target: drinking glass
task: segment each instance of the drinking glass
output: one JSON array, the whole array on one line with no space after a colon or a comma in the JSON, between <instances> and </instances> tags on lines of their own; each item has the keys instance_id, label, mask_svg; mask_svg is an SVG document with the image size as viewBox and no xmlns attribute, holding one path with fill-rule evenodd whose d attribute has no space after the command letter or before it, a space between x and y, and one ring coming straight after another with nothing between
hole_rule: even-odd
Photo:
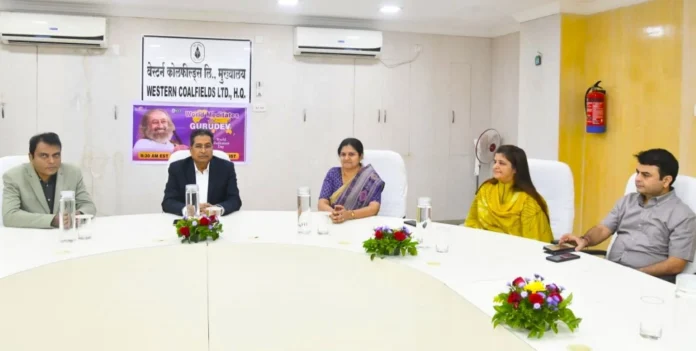
<instances>
[{"instance_id":1,"label":"drinking glass","mask_svg":"<svg viewBox=\"0 0 696 351\"><path fill-rule=\"evenodd\" d=\"M641 314L640 319L640 335L644 338L653 340L657 340L662 337L663 313L664 299L654 296L642 296L639 310Z\"/></svg>"},{"instance_id":2,"label":"drinking glass","mask_svg":"<svg viewBox=\"0 0 696 351\"><path fill-rule=\"evenodd\" d=\"M78 235L78 240L87 240L92 238L93 232L93 224L92 226L93 215L89 214L79 214L75 216L76 218L76 223Z\"/></svg>"},{"instance_id":3,"label":"drinking glass","mask_svg":"<svg viewBox=\"0 0 696 351\"><path fill-rule=\"evenodd\" d=\"M224 208L220 206L211 206L205 209L207 216L210 217L214 215L215 217L219 219L224 213Z\"/></svg>"},{"instance_id":4,"label":"drinking glass","mask_svg":"<svg viewBox=\"0 0 696 351\"><path fill-rule=\"evenodd\" d=\"M321 235L325 235L329 234L330 228L332 224L332 222L330 216L330 212L317 212L317 234Z\"/></svg>"}]
</instances>

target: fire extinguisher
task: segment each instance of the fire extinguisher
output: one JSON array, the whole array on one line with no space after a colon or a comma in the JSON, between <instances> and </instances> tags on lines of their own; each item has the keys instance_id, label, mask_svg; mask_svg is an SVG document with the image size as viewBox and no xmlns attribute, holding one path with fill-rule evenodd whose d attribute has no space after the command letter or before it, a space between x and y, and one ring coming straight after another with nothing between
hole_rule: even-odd
<instances>
[{"instance_id":1,"label":"fire extinguisher","mask_svg":"<svg viewBox=\"0 0 696 351\"><path fill-rule=\"evenodd\" d=\"M586 133L604 133L606 130L606 90L598 85L602 82L598 81L594 85L587 89L585 96L586 129Z\"/></svg>"}]
</instances>

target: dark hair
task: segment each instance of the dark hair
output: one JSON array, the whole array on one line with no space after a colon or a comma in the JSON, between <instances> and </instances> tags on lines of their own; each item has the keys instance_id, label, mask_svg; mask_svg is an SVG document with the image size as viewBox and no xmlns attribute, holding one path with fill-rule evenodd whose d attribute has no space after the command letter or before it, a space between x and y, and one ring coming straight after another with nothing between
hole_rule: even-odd
<instances>
[{"instance_id":1,"label":"dark hair","mask_svg":"<svg viewBox=\"0 0 696 351\"><path fill-rule=\"evenodd\" d=\"M666 176L671 176L672 180L669 185L671 190L675 189L672 186L676 180L679 169L679 164L676 158L668 151L664 149L650 149L648 150L639 152L638 154L634 155L641 165L647 165L656 166L659 171L659 176L661 181Z\"/></svg>"},{"instance_id":2,"label":"dark hair","mask_svg":"<svg viewBox=\"0 0 696 351\"><path fill-rule=\"evenodd\" d=\"M351 146L358 152L359 156L363 156L364 152L363 143L362 145L361 141L355 138L345 138L340 144L337 151L338 155L340 156L341 151L343 147L347 146Z\"/></svg>"},{"instance_id":3,"label":"dark hair","mask_svg":"<svg viewBox=\"0 0 696 351\"><path fill-rule=\"evenodd\" d=\"M204 129L196 129L191 133L190 138L190 146L193 147L194 141L195 138L199 136L209 136L211 140L211 144L213 142L214 138L213 134L210 130Z\"/></svg>"},{"instance_id":4,"label":"dark hair","mask_svg":"<svg viewBox=\"0 0 696 351\"><path fill-rule=\"evenodd\" d=\"M56 133L48 132L49 133L44 133L36 135L30 138L29 145L29 150L31 155L33 156L36 150L36 148L39 142L42 142L49 145L53 146L57 146L62 150L62 145L59 137Z\"/></svg>"},{"instance_id":5,"label":"dark hair","mask_svg":"<svg viewBox=\"0 0 696 351\"><path fill-rule=\"evenodd\" d=\"M537 191L531 179L526 153L523 149L513 145L502 145L496 150L496 154L501 154L510 162L512 167L515 171L513 178L513 189L524 192L536 200L549 221L550 219L548 211L548 207L542 196ZM499 180L492 178L483 183L497 184Z\"/></svg>"}]
</instances>

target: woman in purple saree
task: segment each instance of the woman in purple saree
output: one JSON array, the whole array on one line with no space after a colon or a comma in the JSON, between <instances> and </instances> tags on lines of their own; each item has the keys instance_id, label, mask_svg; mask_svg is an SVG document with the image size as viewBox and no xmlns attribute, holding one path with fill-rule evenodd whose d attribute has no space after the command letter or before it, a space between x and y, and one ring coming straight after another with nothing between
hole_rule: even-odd
<instances>
[{"instance_id":1,"label":"woman in purple saree","mask_svg":"<svg viewBox=\"0 0 696 351\"><path fill-rule=\"evenodd\" d=\"M373 216L379 212L382 192L385 184L371 165L362 166L361 162L363 157L364 151L362 143L357 139L349 138L342 141L337 151L341 161L341 167L334 167L329 170L322 185L318 207L320 211L331 212L331 218L334 223L341 223L345 221Z\"/></svg>"}]
</instances>

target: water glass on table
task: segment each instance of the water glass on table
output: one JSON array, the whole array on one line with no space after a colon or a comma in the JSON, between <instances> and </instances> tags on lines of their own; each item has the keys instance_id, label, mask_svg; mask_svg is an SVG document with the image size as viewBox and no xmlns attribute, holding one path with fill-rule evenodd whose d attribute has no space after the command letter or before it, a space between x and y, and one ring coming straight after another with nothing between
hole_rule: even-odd
<instances>
[{"instance_id":1,"label":"water glass on table","mask_svg":"<svg viewBox=\"0 0 696 351\"><path fill-rule=\"evenodd\" d=\"M450 246L450 233L447 227L448 226L437 224L437 226L430 224L434 227L430 230L433 234L435 245L436 252L441 253L448 253Z\"/></svg>"},{"instance_id":2,"label":"water glass on table","mask_svg":"<svg viewBox=\"0 0 696 351\"><path fill-rule=\"evenodd\" d=\"M93 232L93 227L92 223L93 215L89 214L79 214L75 216L78 235L78 240L87 240L92 238Z\"/></svg>"},{"instance_id":3,"label":"water glass on table","mask_svg":"<svg viewBox=\"0 0 696 351\"><path fill-rule=\"evenodd\" d=\"M638 309L641 315L640 316L639 328L640 334L643 338L654 340L659 340L662 336L662 330L664 314L664 299L654 296L642 296L640 302Z\"/></svg>"},{"instance_id":4,"label":"water glass on table","mask_svg":"<svg viewBox=\"0 0 696 351\"><path fill-rule=\"evenodd\" d=\"M224 208L220 206L215 205L213 206L207 207L205 210L207 216L209 217L214 216L219 219L224 213Z\"/></svg>"},{"instance_id":5,"label":"water glass on table","mask_svg":"<svg viewBox=\"0 0 696 351\"><path fill-rule=\"evenodd\" d=\"M328 235L330 231L330 227L332 223L330 215L332 213L328 212L318 212L316 213L317 217L317 234L322 235Z\"/></svg>"}]
</instances>

